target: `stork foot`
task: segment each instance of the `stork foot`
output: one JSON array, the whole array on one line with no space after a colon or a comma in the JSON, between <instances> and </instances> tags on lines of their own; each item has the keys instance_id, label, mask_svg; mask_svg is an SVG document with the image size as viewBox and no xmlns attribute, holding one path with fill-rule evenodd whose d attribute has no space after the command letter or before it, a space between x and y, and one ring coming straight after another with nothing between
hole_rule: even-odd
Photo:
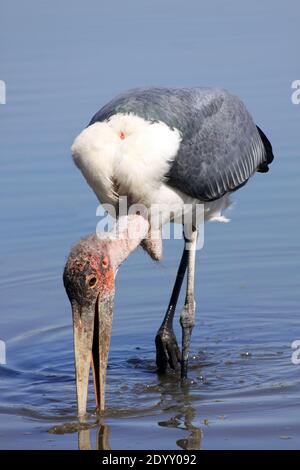
<instances>
[{"instance_id":1,"label":"stork foot","mask_svg":"<svg viewBox=\"0 0 300 470\"><path fill-rule=\"evenodd\" d=\"M156 364L159 372L165 373L169 367L174 370L177 371L181 362L181 353L177 343L176 337L173 330L174 329L160 328L157 333L155 340L156 346Z\"/></svg>"}]
</instances>

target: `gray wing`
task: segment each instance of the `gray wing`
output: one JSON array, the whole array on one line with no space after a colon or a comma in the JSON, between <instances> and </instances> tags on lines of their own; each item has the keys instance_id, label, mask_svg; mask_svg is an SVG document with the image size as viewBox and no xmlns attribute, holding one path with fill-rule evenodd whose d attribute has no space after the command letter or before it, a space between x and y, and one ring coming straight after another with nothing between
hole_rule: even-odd
<instances>
[{"instance_id":1,"label":"gray wing","mask_svg":"<svg viewBox=\"0 0 300 470\"><path fill-rule=\"evenodd\" d=\"M191 133L183 139L178 153L167 175L168 183L193 197L206 201L216 200L225 194L236 190L245 184L255 171L264 172L268 171L268 164L274 159L271 145L264 133L256 126L244 105L238 98L224 91L217 91L201 99L202 104L193 108L194 114L193 118L195 122Z\"/></svg>"},{"instance_id":2,"label":"gray wing","mask_svg":"<svg viewBox=\"0 0 300 470\"><path fill-rule=\"evenodd\" d=\"M235 96L222 89L206 88L183 89L155 88L131 90L120 95L105 106L93 117L89 125L107 119L116 113L133 113L151 121L162 121L172 128L176 128L181 132L182 140L178 153L171 165L166 180L169 185L178 189L193 197L206 201L218 199L228 192L234 191L246 183L255 171L268 172L268 165L273 159L272 147L266 136L254 123L244 104Z\"/></svg>"}]
</instances>

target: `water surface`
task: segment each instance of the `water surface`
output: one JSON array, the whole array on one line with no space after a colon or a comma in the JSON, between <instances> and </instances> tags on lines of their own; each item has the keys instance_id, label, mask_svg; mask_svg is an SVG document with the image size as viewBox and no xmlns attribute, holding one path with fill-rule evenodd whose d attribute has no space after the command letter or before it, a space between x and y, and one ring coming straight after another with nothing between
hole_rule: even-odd
<instances>
[{"instance_id":1,"label":"water surface","mask_svg":"<svg viewBox=\"0 0 300 470\"><path fill-rule=\"evenodd\" d=\"M7 82L7 105L0 105L1 178L0 191L1 228L0 237L0 337L7 345L7 364L0 367L0 448L71 449L93 447L119 449L177 449L300 448L299 405L300 367L291 363L291 342L300 338L299 307L299 129L300 107L291 103L291 81L299 79L298 52L300 7L296 0L277 4L271 1L246 3L235 0L185 3L175 0L130 3L89 1L59 2L5 0L2 6L0 40L0 78ZM239 95L272 142L276 159L268 175L259 174L233 197L234 205L229 212L230 224L208 223L205 232L205 245L197 260L197 323L193 335L189 384L182 388L174 375L158 377L155 370L154 338L167 304L182 248L180 241L165 242L163 262L155 265L141 250L134 253L119 272L107 388L107 410L101 419L94 416L92 396L89 407L88 429L77 429L70 307L62 286L61 274L69 248L81 236L95 230L97 201L72 163L69 150L73 139L99 107L122 90L140 85L223 86Z\"/></svg>"}]
</instances>

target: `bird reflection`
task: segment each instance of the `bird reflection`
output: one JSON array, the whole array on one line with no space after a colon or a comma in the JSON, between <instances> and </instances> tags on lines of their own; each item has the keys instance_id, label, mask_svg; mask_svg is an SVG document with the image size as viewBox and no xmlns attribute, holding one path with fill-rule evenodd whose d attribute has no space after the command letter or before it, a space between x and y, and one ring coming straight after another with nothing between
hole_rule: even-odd
<instances>
[{"instance_id":1,"label":"bird reflection","mask_svg":"<svg viewBox=\"0 0 300 470\"><path fill-rule=\"evenodd\" d=\"M189 394L189 389L188 385L178 387L171 383L167 383L164 381L161 394L161 408L166 411L171 408L176 409L176 414L167 420L158 422L159 426L174 428L185 430L188 432L187 437L177 440L176 443L179 448L186 450L200 450L203 436L203 430L192 423L196 417L196 410L191 405L191 398Z\"/></svg>"},{"instance_id":2,"label":"bird reflection","mask_svg":"<svg viewBox=\"0 0 300 470\"><path fill-rule=\"evenodd\" d=\"M98 428L96 434L96 439L95 450L111 450L109 442L109 437L110 429L108 425L101 423ZM94 450L91 442L91 429L83 429L78 431L78 446L79 450Z\"/></svg>"},{"instance_id":3,"label":"bird reflection","mask_svg":"<svg viewBox=\"0 0 300 470\"><path fill-rule=\"evenodd\" d=\"M192 424L192 420L195 415L195 411L193 407L189 407L185 410L184 419L184 425L185 429L190 433L186 438L177 440L176 443L179 447L185 450L201 450L201 443L203 435L203 432L201 428L197 427Z\"/></svg>"},{"instance_id":4,"label":"bird reflection","mask_svg":"<svg viewBox=\"0 0 300 470\"><path fill-rule=\"evenodd\" d=\"M191 404L193 399L190 393L188 384L183 385L178 384L177 379L172 376L164 377L159 375L159 386L160 394L158 406L164 414L168 413L172 409L172 414L170 418L166 420L157 422L158 426L170 428L175 428L186 432L187 435L183 438L176 440L177 447L184 450L200 450L203 437L203 430L194 424L197 418L197 414L196 410ZM78 431L78 446L80 450L111 450L109 441L110 435L110 426L104 423L103 418L91 427L82 427ZM94 446L91 437L91 431L93 436L96 429L96 442Z\"/></svg>"}]
</instances>

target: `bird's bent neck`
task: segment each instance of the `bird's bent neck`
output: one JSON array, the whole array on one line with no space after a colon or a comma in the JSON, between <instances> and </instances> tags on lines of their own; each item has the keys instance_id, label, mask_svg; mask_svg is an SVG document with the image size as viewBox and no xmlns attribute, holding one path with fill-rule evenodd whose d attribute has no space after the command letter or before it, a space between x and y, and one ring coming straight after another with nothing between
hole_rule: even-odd
<instances>
[{"instance_id":1,"label":"bird's bent neck","mask_svg":"<svg viewBox=\"0 0 300 470\"><path fill-rule=\"evenodd\" d=\"M117 220L110 233L97 234L99 239L105 239L110 242L111 250L111 257L115 266L120 266L125 259L140 245L141 241L147 237L149 229L149 223L143 216L136 214L130 214L132 215L120 216Z\"/></svg>"}]
</instances>

